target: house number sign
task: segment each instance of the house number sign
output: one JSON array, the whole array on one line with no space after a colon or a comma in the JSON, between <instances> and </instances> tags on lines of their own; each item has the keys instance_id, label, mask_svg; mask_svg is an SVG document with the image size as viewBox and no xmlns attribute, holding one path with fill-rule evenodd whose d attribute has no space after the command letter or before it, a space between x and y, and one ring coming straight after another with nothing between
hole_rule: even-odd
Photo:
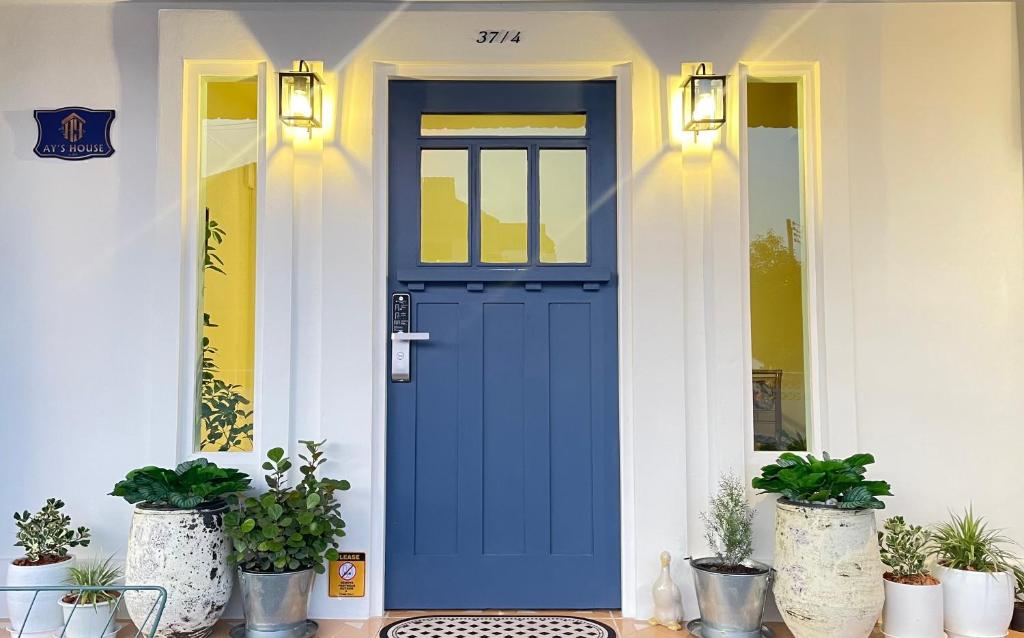
<instances>
[{"instance_id":1,"label":"house number sign","mask_svg":"<svg viewBox=\"0 0 1024 638\"><path fill-rule=\"evenodd\" d=\"M115 116L115 110L98 110L77 106L51 110L35 110L34 115L37 125L37 142L33 150L38 157L68 160L81 160L110 157L114 152L110 138L110 129Z\"/></svg>"},{"instance_id":2,"label":"house number sign","mask_svg":"<svg viewBox=\"0 0 1024 638\"><path fill-rule=\"evenodd\" d=\"M520 43L521 37L521 31L513 30L493 30L491 31L479 31L475 42L478 44L516 44Z\"/></svg>"}]
</instances>

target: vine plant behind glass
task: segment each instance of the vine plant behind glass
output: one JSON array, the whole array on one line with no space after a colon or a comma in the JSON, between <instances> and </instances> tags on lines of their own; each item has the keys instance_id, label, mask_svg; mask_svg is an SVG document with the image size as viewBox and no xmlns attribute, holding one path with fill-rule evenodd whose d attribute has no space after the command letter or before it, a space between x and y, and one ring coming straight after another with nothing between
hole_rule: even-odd
<instances>
[{"instance_id":1,"label":"vine plant behind glass","mask_svg":"<svg viewBox=\"0 0 1024 638\"><path fill-rule=\"evenodd\" d=\"M241 385L229 383L217 377L220 372L215 360L218 350L206 334L207 329L218 328L210 314L204 311L202 315L201 363L198 373L198 396L199 400L198 431L201 451L225 451L251 448L253 439L253 412L248 398L243 395ZM217 254L217 248L224 243L227 234L226 230L210 217L210 211L207 207L204 246L204 292L206 273L212 272L226 275L223 259Z\"/></svg>"}]
</instances>

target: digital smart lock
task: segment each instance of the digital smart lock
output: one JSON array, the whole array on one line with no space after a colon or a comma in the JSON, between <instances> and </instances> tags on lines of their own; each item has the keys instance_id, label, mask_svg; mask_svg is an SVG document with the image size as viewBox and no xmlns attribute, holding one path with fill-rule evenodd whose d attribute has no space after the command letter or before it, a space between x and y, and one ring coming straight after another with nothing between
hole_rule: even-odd
<instances>
[{"instance_id":1,"label":"digital smart lock","mask_svg":"<svg viewBox=\"0 0 1024 638\"><path fill-rule=\"evenodd\" d=\"M392 297L391 366L391 381L403 383L410 381L410 341L427 341L430 337L429 333L416 333L410 332L411 324L411 295L407 293L393 293Z\"/></svg>"}]
</instances>

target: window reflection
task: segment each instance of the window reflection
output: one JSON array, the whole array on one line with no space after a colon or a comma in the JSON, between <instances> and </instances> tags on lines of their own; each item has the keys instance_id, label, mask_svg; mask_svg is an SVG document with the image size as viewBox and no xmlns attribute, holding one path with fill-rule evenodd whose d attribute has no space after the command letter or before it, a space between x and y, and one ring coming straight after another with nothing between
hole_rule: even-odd
<instances>
[{"instance_id":1,"label":"window reflection","mask_svg":"<svg viewBox=\"0 0 1024 638\"><path fill-rule=\"evenodd\" d=\"M528 179L527 150L523 149L482 150L480 167L481 181L480 231L481 239L481 261L485 263L525 263L528 259L527 187Z\"/></svg>"},{"instance_id":2,"label":"window reflection","mask_svg":"<svg viewBox=\"0 0 1024 638\"><path fill-rule=\"evenodd\" d=\"M197 389L196 430L196 451L252 451L254 416L252 401L254 394L256 227L256 157L258 134L258 81L253 77L205 77L201 79L199 205L204 213L202 287L200 301L201 342Z\"/></svg>"},{"instance_id":3,"label":"window reflection","mask_svg":"<svg viewBox=\"0 0 1024 638\"><path fill-rule=\"evenodd\" d=\"M755 450L806 450L809 403L806 352L804 273L805 268L802 142L799 104L801 87L796 80L766 81L751 78L747 85L747 111L751 337L753 365L753 401Z\"/></svg>"},{"instance_id":4,"label":"window reflection","mask_svg":"<svg viewBox=\"0 0 1024 638\"><path fill-rule=\"evenodd\" d=\"M540 261L546 263L585 263L587 259L587 157L585 149L542 149L540 154Z\"/></svg>"},{"instance_id":5,"label":"window reflection","mask_svg":"<svg viewBox=\"0 0 1024 638\"><path fill-rule=\"evenodd\" d=\"M464 149L424 149L421 153L421 230L420 234L421 262L426 263L468 263L468 232L469 224L468 211L469 191L468 180L468 151Z\"/></svg>"}]
</instances>

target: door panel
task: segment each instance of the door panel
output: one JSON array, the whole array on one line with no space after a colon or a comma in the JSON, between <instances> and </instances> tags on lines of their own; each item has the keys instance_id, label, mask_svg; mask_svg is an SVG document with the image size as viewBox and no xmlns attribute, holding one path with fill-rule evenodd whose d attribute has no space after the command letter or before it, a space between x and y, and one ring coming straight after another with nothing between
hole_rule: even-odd
<instances>
[{"instance_id":1,"label":"door panel","mask_svg":"<svg viewBox=\"0 0 1024 638\"><path fill-rule=\"evenodd\" d=\"M535 83L393 81L390 86L389 193L389 291L412 294L410 331L429 333L429 341L413 342L409 382L389 382L388 402L387 519L385 603L388 608L615 608L620 600L615 223L614 83L609 82ZM554 182L543 185L544 155L575 158ZM547 233L540 216L552 216L554 235ZM467 237L464 253L453 237Z\"/></svg>"}]
</instances>

